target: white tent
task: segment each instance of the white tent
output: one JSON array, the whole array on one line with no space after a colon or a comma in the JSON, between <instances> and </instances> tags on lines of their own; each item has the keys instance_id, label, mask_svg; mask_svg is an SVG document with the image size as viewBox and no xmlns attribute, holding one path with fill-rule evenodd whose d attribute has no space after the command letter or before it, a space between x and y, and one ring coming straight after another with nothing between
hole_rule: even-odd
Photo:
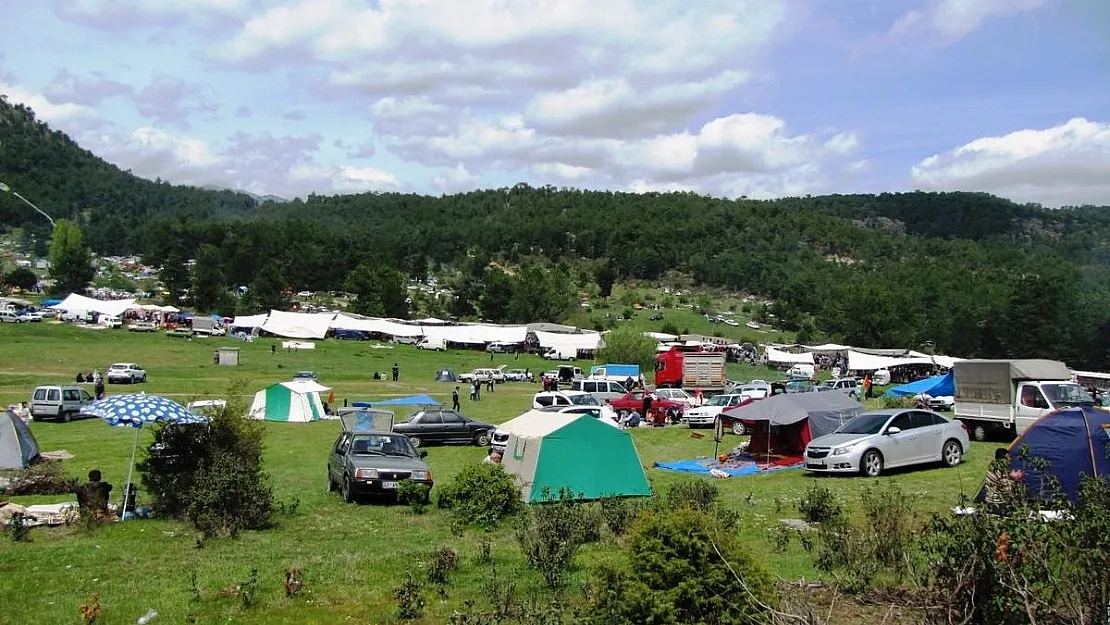
<instances>
[{"instance_id":1,"label":"white tent","mask_svg":"<svg viewBox=\"0 0 1110 625\"><path fill-rule=\"evenodd\" d=\"M272 310L260 329L281 337L301 339L324 339L335 315L334 313L318 313L314 314L289 312Z\"/></svg>"},{"instance_id":2,"label":"white tent","mask_svg":"<svg viewBox=\"0 0 1110 625\"><path fill-rule=\"evenodd\" d=\"M767 345L765 353L767 363L772 364L813 364L813 354L808 352L797 354L780 350Z\"/></svg>"},{"instance_id":3,"label":"white tent","mask_svg":"<svg viewBox=\"0 0 1110 625\"><path fill-rule=\"evenodd\" d=\"M826 344L811 346L801 346L806 350L810 352L821 353L832 353L845 352L852 348L849 346L832 343L826 343Z\"/></svg>"},{"instance_id":4,"label":"white tent","mask_svg":"<svg viewBox=\"0 0 1110 625\"><path fill-rule=\"evenodd\" d=\"M266 322L268 315L266 314L257 314L259 315L240 316L236 316L231 324L231 327L236 328L242 328L251 329L260 328Z\"/></svg>"},{"instance_id":5,"label":"white tent","mask_svg":"<svg viewBox=\"0 0 1110 625\"><path fill-rule=\"evenodd\" d=\"M398 337L414 337L423 336L424 330L421 326L402 323L393 320L378 318L357 318L339 312L330 323L331 327L337 329L362 331Z\"/></svg>"},{"instance_id":6,"label":"white tent","mask_svg":"<svg viewBox=\"0 0 1110 625\"><path fill-rule=\"evenodd\" d=\"M554 348L562 350L598 350L602 343L602 334L595 332L591 332L576 334L569 334L535 331L536 336L542 348Z\"/></svg>"},{"instance_id":7,"label":"white tent","mask_svg":"<svg viewBox=\"0 0 1110 625\"><path fill-rule=\"evenodd\" d=\"M911 365L934 365L933 356L902 358L887 356L882 356L863 353L851 349L848 353L848 369L854 371L874 371L880 369L887 369L894 366Z\"/></svg>"},{"instance_id":8,"label":"white tent","mask_svg":"<svg viewBox=\"0 0 1110 625\"><path fill-rule=\"evenodd\" d=\"M124 312L133 307L135 303L135 299L115 300L106 301L94 299L77 294L70 294L61 302L49 308L57 310L62 310L68 313L95 312L103 315L122 316Z\"/></svg>"},{"instance_id":9,"label":"white tent","mask_svg":"<svg viewBox=\"0 0 1110 625\"><path fill-rule=\"evenodd\" d=\"M274 384L256 393L248 414L248 418L262 420L284 422L307 422L320 420L326 417L319 393L328 391L331 389L311 380L294 380Z\"/></svg>"},{"instance_id":10,"label":"white tent","mask_svg":"<svg viewBox=\"0 0 1110 625\"><path fill-rule=\"evenodd\" d=\"M483 344L496 342L505 343L521 343L525 341L527 333L527 326L505 326L489 324L468 324L455 326L427 326L423 328L424 335L434 342L440 339L453 343L476 344Z\"/></svg>"}]
</instances>

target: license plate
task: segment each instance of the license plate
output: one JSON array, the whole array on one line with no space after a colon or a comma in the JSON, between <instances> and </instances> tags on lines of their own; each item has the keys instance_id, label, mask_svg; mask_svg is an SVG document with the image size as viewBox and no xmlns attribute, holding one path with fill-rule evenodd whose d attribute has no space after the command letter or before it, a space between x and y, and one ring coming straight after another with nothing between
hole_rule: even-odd
<instances>
[{"instance_id":1,"label":"license plate","mask_svg":"<svg viewBox=\"0 0 1110 625\"><path fill-rule=\"evenodd\" d=\"M382 481L382 489L397 489L397 481Z\"/></svg>"},{"instance_id":2,"label":"license plate","mask_svg":"<svg viewBox=\"0 0 1110 625\"><path fill-rule=\"evenodd\" d=\"M826 467L825 463L821 462L810 462L806 465L813 468L824 468Z\"/></svg>"}]
</instances>

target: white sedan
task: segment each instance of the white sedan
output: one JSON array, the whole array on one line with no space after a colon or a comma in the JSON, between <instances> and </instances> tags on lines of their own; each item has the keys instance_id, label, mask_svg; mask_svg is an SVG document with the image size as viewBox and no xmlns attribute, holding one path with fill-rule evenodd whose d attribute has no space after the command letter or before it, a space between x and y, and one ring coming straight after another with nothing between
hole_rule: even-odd
<instances>
[{"instance_id":1,"label":"white sedan","mask_svg":"<svg viewBox=\"0 0 1110 625\"><path fill-rule=\"evenodd\" d=\"M670 388L657 389L655 393L658 397L681 403L682 403L688 408L692 408L701 405L695 396L682 389Z\"/></svg>"}]
</instances>

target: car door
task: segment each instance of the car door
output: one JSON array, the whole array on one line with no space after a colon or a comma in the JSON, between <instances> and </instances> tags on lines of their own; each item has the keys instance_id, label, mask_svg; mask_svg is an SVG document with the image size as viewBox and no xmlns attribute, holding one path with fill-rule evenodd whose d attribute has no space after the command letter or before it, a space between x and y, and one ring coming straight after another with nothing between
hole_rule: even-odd
<instances>
[{"instance_id":1,"label":"car door","mask_svg":"<svg viewBox=\"0 0 1110 625\"><path fill-rule=\"evenodd\" d=\"M470 437L467 428L466 420L457 412L444 410L440 414L442 422L441 429L442 433L441 437L444 442L450 441L452 442L469 441Z\"/></svg>"},{"instance_id":2,"label":"car door","mask_svg":"<svg viewBox=\"0 0 1110 625\"><path fill-rule=\"evenodd\" d=\"M62 394L62 412L71 412L80 410L82 405L81 396L81 391L78 389L63 389Z\"/></svg>"},{"instance_id":3,"label":"car door","mask_svg":"<svg viewBox=\"0 0 1110 625\"><path fill-rule=\"evenodd\" d=\"M439 411L432 410L424 412L417 420L416 426L412 435L418 436L424 441L429 443L434 442L441 442L443 438L442 418Z\"/></svg>"},{"instance_id":4,"label":"car door","mask_svg":"<svg viewBox=\"0 0 1110 625\"><path fill-rule=\"evenodd\" d=\"M328 462L328 468L329 476L333 481L337 483L341 482L345 468L346 456L350 442L350 433L343 433L336 441L329 455Z\"/></svg>"},{"instance_id":5,"label":"car door","mask_svg":"<svg viewBox=\"0 0 1110 625\"><path fill-rule=\"evenodd\" d=\"M894 467L914 463L919 460L921 453L918 441L918 433L915 429L911 410L898 414L886 427L882 447L885 467ZM894 433L890 432L890 428L898 428L900 432Z\"/></svg>"},{"instance_id":6,"label":"car door","mask_svg":"<svg viewBox=\"0 0 1110 625\"><path fill-rule=\"evenodd\" d=\"M913 411L912 418L917 433L918 431L918 442L919 461L926 462L939 461L941 457L943 426L934 420L935 416L931 413L923 411Z\"/></svg>"}]
</instances>

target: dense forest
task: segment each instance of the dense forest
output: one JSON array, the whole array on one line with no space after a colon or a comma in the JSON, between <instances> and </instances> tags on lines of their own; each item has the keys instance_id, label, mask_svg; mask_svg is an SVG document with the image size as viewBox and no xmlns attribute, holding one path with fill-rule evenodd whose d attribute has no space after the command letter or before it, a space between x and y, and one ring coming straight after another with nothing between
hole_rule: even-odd
<instances>
[{"instance_id":1,"label":"dense forest","mask_svg":"<svg viewBox=\"0 0 1110 625\"><path fill-rule=\"evenodd\" d=\"M86 244L99 254L136 253L162 270L162 277L174 295L189 289L201 308L266 308L285 290L351 290L377 303L361 307L367 312L403 312L389 292L404 278L451 270L457 299L446 312L501 321L555 320L568 311L576 292L587 286L605 293L615 280L654 280L677 270L704 286L762 295L774 301L770 311L783 328L856 345L918 347L926 343L958 356L1060 357L1075 367L1110 369L1110 212L1102 206L1050 210L982 194L944 193L808 196L767 201L718 199L690 193L617 193L523 185L440 197L392 193L308 197L285 203L259 202L247 194L196 189L141 179L105 162L35 119L31 110L0 101L0 178L58 216L80 224ZM49 227L23 204L0 194L0 228L20 227L44 241ZM225 296L232 285L250 285L253 295L236 304Z\"/></svg>"}]
</instances>

